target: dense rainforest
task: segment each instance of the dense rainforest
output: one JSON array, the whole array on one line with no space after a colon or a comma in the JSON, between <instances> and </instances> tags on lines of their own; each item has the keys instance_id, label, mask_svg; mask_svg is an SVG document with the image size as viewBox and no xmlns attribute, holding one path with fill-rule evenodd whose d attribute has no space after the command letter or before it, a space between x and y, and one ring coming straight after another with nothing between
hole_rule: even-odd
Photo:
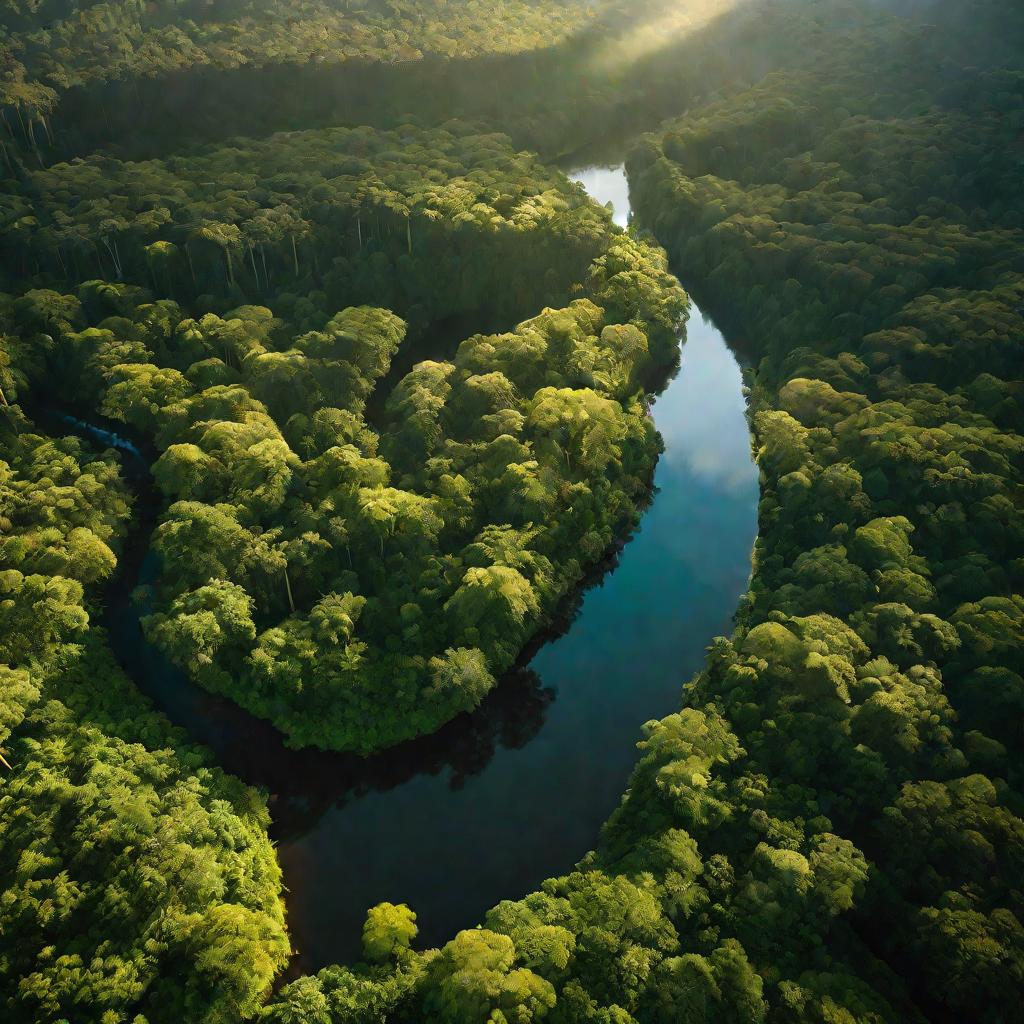
<instances>
[{"instance_id":1,"label":"dense rainforest","mask_svg":"<svg viewBox=\"0 0 1024 1024\"><path fill-rule=\"evenodd\" d=\"M87 162L38 173L29 186L35 214L52 224L51 252L28 256L58 280L80 268L182 296L194 312L128 284L85 280L74 294L34 288L13 303L11 320L47 329L46 373L75 384L76 405L100 410L152 438L161 453L152 471L169 505L152 541L162 561L158 608L145 624L150 638L201 682L271 719L297 744L368 751L426 731L477 703L583 572L635 519L658 445L639 396L648 365L672 363L685 298L657 251L618 232L577 187L511 152L501 138L452 128L428 132L330 131L194 156L180 165ZM515 330L437 341L452 359L423 361L395 383L386 378L407 326L393 310L424 326L478 314ZM199 309L224 306L199 287L243 303L220 314ZM364 412L379 386L383 391L368 425ZM504 277L501 296L487 298L497 273ZM298 144L308 171L288 159ZM78 199L70 210L56 198L71 193Z\"/></svg>"},{"instance_id":2,"label":"dense rainforest","mask_svg":"<svg viewBox=\"0 0 1024 1024\"><path fill-rule=\"evenodd\" d=\"M30 4L0 4L3 116L0 395L0 998L10 1021L523 1022L1012 1022L1024 992L1024 514L1024 373L1024 11L1011 0L592 4L537 2ZM274 722L290 744L369 752L434 729L481 700L597 562L638 522L660 447L647 405L675 363L689 303L670 266L745 354L761 498L752 576L730 637L711 638L705 669L681 686L680 710L645 727L627 794L573 872L509 897L437 950L418 948L415 907L386 902L367 911L362 961L283 981L290 945L266 796L231 777L152 708L117 664L102 621L135 510L127 448L149 459L161 504L150 545L160 568L143 594L145 638L197 683ZM624 232L550 161L635 116L627 167L636 218ZM125 132L160 88L177 104L169 73L224 84L194 116ZM71 417L119 426L112 446L72 429ZM242 135L221 113L246 75ZM329 111L339 92L291 89L329 81L367 105Z\"/></svg>"}]
</instances>

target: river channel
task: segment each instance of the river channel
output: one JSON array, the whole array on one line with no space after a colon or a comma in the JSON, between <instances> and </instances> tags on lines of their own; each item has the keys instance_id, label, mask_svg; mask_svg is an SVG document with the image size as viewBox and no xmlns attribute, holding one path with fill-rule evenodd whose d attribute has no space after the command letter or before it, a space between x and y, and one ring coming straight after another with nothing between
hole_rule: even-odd
<instances>
[{"instance_id":1,"label":"river channel","mask_svg":"<svg viewBox=\"0 0 1024 1024\"><path fill-rule=\"evenodd\" d=\"M756 528L757 474L752 462L740 367L718 330L693 307L678 373L654 402L652 413L666 445L655 474L656 495L636 531L568 613L563 634L541 645L470 715L461 716L434 735L370 758L286 749L274 728L193 685L142 640L132 588L155 578L156 566L145 550L157 509L152 491L142 490L136 514L148 519L122 562L122 580L108 595L104 623L119 659L145 693L198 741L210 746L221 767L269 791L273 830L287 890L289 925L298 952L290 974L358 958L361 927L367 908L383 900L408 903L418 914L420 946L442 943L462 927L472 927L499 899L521 897L552 875L566 872L597 841L600 827L625 791L643 723L679 708L682 686L701 665L710 638L730 631L731 616L747 583ZM611 202L616 221L624 226L629 218L628 189L622 167L592 167L571 173L601 203ZM142 476L146 453L124 452Z\"/></svg>"},{"instance_id":2,"label":"river channel","mask_svg":"<svg viewBox=\"0 0 1024 1024\"><path fill-rule=\"evenodd\" d=\"M679 372L654 404L653 415L667 447L655 473L656 498L610 570L585 594L567 633L540 648L508 689L509 699L524 705L490 735L478 763L422 772L387 790L370 792L324 811L307 833L280 840L279 855L291 893L288 909L304 969L315 968L355 953L365 908L383 900L408 903L418 914L421 944L443 942L460 928L472 926L500 899L520 897L551 875L567 871L592 845L627 784L643 722L678 708L682 684L699 668L709 639L730 629L730 618L746 585L756 527L757 475L752 463L740 368L719 332L693 308ZM624 226L629 216L628 189L622 167L592 168L571 174L601 203L612 202L616 221Z\"/></svg>"}]
</instances>

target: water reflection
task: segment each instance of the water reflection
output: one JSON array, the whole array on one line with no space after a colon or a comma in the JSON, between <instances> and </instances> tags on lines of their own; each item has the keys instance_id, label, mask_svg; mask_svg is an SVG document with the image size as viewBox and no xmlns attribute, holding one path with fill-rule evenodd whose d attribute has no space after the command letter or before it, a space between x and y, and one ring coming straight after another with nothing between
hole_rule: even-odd
<instances>
[{"instance_id":1,"label":"water reflection","mask_svg":"<svg viewBox=\"0 0 1024 1024\"><path fill-rule=\"evenodd\" d=\"M262 788L270 794L273 839L284 844L309 833L327 812L340 810L352 801L402 785L418 776L444 776L444 787L455 791L486 767L499 748L522 748L540 730L554 693L543 686L537 674L523 666L508 674L472 713L460 715L433 734L367 758L336 752L288 748L274 726L249 714L233 702L201 690L143 639L139 619L151 610L145 601L139 605L127 587L109 598L103 620L120 663L171 720L187 729L191 738L211 748L218 765L248 783ZM155 579L158 569L154 555L146 553L138 579L144 586Z\"/></svg>"},{"instance_id":2,"label":"water reflection","mask_svg":"<svg viewBox=\"0 0 1024 1024\"><path fill-rule=\"evenodd\" d=\"M583 185L587 192L602 205L611 204L614 223L622 227L628 227L630 215L630 207L628 182L621 165L593 166L569 172L569 177Z\"/></svg>"},{"instance_id":3,"label":"water reflection","mask_svg":"<svg viewBox=\"0 0 1024 1024\"><path fill-rule=\"evenodd\" d=\"M472 713L460 715L435 733L366 759L351 754L286 748L282 735L269 723L255 717L231 701L204 691L144 640L139 619L152 611L153 587L159 577L159 563L149 544L161 506L149 469L157 454L145 438L135 436L123 425L90 413L89 421L55 407L29 403L30 419L50 436L73 433L101 446L123 451L122 472L136 494L131 529L119 561L119 570L106 590L98 623L105 629L120 664L171 721L187 730L192 739L210 748L219 767L270 793L274 839L284 842L308 833L329 808L340 808L353 799L402 785L417 775L444 775L446 787L456 791L472 776L484 770L499 748L520 749L539 731L554 694L525 663L547 638L568 627L579 605L578 597L567 603L552 629L536 639L519 663Z\"/></svg>"}]
</instances>

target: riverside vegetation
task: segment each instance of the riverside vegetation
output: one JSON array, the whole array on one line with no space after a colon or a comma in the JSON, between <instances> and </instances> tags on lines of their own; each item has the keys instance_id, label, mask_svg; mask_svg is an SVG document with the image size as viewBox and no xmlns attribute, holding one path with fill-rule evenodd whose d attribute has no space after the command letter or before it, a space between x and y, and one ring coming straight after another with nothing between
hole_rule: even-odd
<instances>
[{"instance_id":1,"label":"riverside vegetation","mask_svg":"<svg viewBox=\"0 0 1024 1024\"><path fill-rule=\"evenodd\" d=\"M616 231L578 187L510 151L499 136L407 129L394 133L343 130L283 137L168 164L125 164L103 159L33 175L34 210L54 226L31 234L50 251L27 254L57 278L79 266L186 296L217 284L230 302L262 298L274 307L248 304L191 317L177 300L152 298L129 284L86 280L73 295L35 288L13 303L12 318L46 330L48 372L77 383L77 399L150 435L161 452L153 474L169 505L153 539L161 559L160 608L146 623L148 636L200 682L275 721L294 743L367 752L429 730L478 702L581 574L633 523L657 454L657 439L641 402L641 378L651 364L670 365L686 301L657 251ZM362 414L403 340L406 322L429 324L466 312L509 323L555 299L569 304L540 312L504 334L473 334L448 361L422 361L380 402L374 430ZM56 199L70 191L79 199L69 212ZM191 300L200 308L223 305L208 295ZM504 277L500 296L487 295L498 272ZM288 160L297 145L309 170Z\"/></svg>"},{"instance_id":2,"label":"riverside vegetation","mask_svg":"<svg viewBox=\"0 0 1024 1024\"><path fill-rule=\"evenodd\" d=\"M289 952L266 806L150 710L115 664L96 621L132 509L115 452L41 433L28 417L44 396L124 421L157 450L154 475L166 502L153 542L162 563L146 634L199 682L272 719L293 742L368 751L429 730L479 700L590 564L635 520L659 445L643 406L651 382L671 364L686 299L653 241L618 231L575 185L511 144L491 121L317 129L202 146L139 162L100 152L46 169L42 139L12 131L5 148L0 581L2 787L0 990L10 1020L362 1022L887 1022L1015 1019L1024 984L1021 767L1024 654L1021 377L1024 215L1021 202L1024 18L1013 3L793 3L774 6L751 79L695 105L680 69L675 119L635 145L628 163L635 211L703 303L754 360L750 419L763 483L754 571L732 638L716 638L678 713L647 725L628 793L577 870L498 907L438 950L416 950L416 913L400 903L371 908L363 932L364 961L299 978L270 994ZM13 5L22 20L6 79L27 82L40 66L28 41L37 12ZM665 65L640 53L630 75L671 93ZM700 35L703 48L735 39L728 12ZM791 44L814 37L814 67ZM222 12L244 27L253 7Z\"/></svg>"}]
</instances>

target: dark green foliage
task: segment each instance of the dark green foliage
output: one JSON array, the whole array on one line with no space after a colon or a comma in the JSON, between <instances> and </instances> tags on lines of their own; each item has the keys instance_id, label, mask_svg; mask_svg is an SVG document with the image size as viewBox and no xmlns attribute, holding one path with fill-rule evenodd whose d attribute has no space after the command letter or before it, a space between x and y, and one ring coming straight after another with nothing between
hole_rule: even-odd
<instances>
[{"instance_id":1,"label":"dark green foliage","mask_svg":"<svg viewBox=\"0 0 1024 1024\"><path fill-rule=\"evenodd\" d=\"M1 103L47 113L56 91L94 81L152 76L195 66L229 67L347 60L414 61L425 56L460 57L488 51L513 52L547 43L577 27L587 13L588 4L510 0L487 4L466 0L420 0L415 4L395 4L378 0L332 4L319 0L296 0L283 7L265 0L231 0L213 5L190 0L163 0L140 7L130 2L109 3L98 10L65 2L40 4L26 0L5 0L4 13L14 71L0 93Z\"/></svg>"},{"instance_id":2,"label":"dark green foliage","mask_svg":"<svg viewBox=\"0 0 1024 1024\"><path fill-rule=\"evenodd\" d=\"M4 461L0 466L0 741L4 746L0 991L14 1020L234 1020L253 1016L283 1024L387 1021L798 1024L1017 1020L1024 983L1022 764L1024 681L1022 362L1021 14L1012 3L821 3L752 4L747 29L714 27L688 50L664 44L665 21L614 36L622 52L587 45L584 76L559 48L507 120L554 152L578 110L619 115L642 82L650 102L692 111L636 147L630 162L634 206L715 316L752 355L751 419L763 485L755 569L734 636L715 640L680 712L646 726L630 786L593 853L533 894L503 902L439 950L415 951L416 915L402 904L374 907L364 928L364 963L297 979L259 1006L285 955L277 879L260 800L217 773L133 697L90 622L92 588L112 571L129 506L111 458L35 432L15 404L43 380L73 381L78 400L133 425L159 449L153 473L168 503L154 542L164 561L149 636L197 679L282 724L296 741L369 749L427 729L477 701L589 564L633 521L657 447L642 405L644 370L670 361L682 299L657 250L620 233L561 178L477 125L305 131L132 164L107 154L37 172L7 156L5 267L12 283L0 360ZM32 123L53 101L36 18L59 14L57 62L104 77L68 28L98 15L18 4L4 94ZM389 5L350 19L374 25L354 49L374 59L420 43L387 30L411 22L442 53L427 7ZM271 52L260 30L216 60L283 64L312 50L304 5L290 53ZM678 56L704 47L713 82L748 82L698 106ZM164 39L157 6L100 39ZM543 3L524 12L522 45L551 11ZM443 339L427 327L470 315L474 325ZM236 26L232 5L188 27ZM563 95L553 84L584 77L582 90ZM148 74L140 49L125 77Z\"/></svg>"},{"instance_id":3,"label":"dark green foliage","mask_svg":"<svg viewBox=\"0 0 1024 1024\"><path fill-rule=\"evenodd\" d=\"M751 399L764 490L755 572L737 635L717 641L680 714L650 725L627 796L580 870L488 915L486 928L515 942L517 964L553 984L557 1000L545 1020L618 1022L671 1020L892 1021L1016 1018L1024 979L1024 915L1018 882L1024 847L1020 792L1021 560L1020 334L1020 204L1014 181L1020 122L1017 72L966 70L964 61L1019 25L1004 4L972 9L970 25L950 3L936 6L950 37L888 22L885 33L862 33L862 24L821 51L829 61L817 74L779 75L644 142L632 159L633 200L716 315L760 358ZM434 967L401 1020L444 997L446 974ZM462 1019L478 1019L507 1005L494 978L490 1002ZM487 986L494 966L480 957L468 984ZM943 97L930 110L920 96Z\"/></svg>"},{"instance_id":4,"label":"dark green foliage","mask_svg":"<svg viewBox=\"0 0 1024 1024\"><path fill-rule=\"evenodd\" d=\"M32 173L21 189L34 199L32 216L16 220L5 234L5 267L12 273L44 270L64 288L94 278L131 281L178 300L217 293L216 309L269 300L301 328L321 327L323 313L362 303L387 306L421 327L454 312L487 310L486 320L515 322L545 303L563 302L602 249L606 218L576 187L529 155L511 150L505 137L457 121L427 131L409 124L392 131L335 128L240 140L181 157L131 163L100 155ZM496 266L505 277L502 290L491 287Z\"/></svg>"},{"instance_id":5,"label":"dark green foliage","mask_svg":"<svg viewBox=\"0 0 1024 1024\"><path fill-rule=\"evenodd\" d=\"M847 947L844 918L871 952L886 961L927 1014L1012 1020L1024 975L1024 910L1015 881L1024 852L1018 735L994 716L1016 705L1021 638L1022 471L1019 403L1008 402L1020 378L1022 207L1009 182L1020 118L1004 91L1012 72L946 67L941 101L925 108L910 90L931 73L906 58L917 42L913 29L897 29L858 64L837 46L816 74L776 75L749 92L683 120L633 154L634 201L678 260L692 272L708 307L737 328L761 356L751 403L764 483L755 577L738 636L717 646L691 697L725 715L745 753L719 801L721 820L687 822L703 855L726 853L736 878L720 919L757 962L772 961L770 1001L811 1013L815 997L795 996L799 983L786 964L805 969L810 950ZM609 828L617 845L634 841L642 766L628 800ZM827 856L827 885L817 895L814 844ZM892 1019L892 1011L861 998L863 1019ZM800 910L790 918L779 886L782 878ZM741 883L737 864L747 863L752 881ZM970 49L996 21L966 39Z\"/></svg>"}]
</instances>

